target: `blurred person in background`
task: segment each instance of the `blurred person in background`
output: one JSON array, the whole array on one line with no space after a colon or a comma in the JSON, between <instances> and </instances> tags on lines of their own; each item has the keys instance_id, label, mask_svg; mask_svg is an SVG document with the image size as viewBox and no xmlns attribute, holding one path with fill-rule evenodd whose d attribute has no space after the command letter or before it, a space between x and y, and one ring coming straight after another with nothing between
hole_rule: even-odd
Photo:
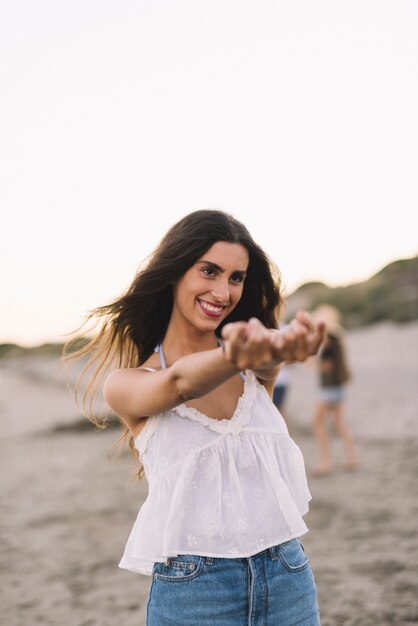
<instances>
[{"instance_id":1,"label":"blurred person in background","mask_svg":"<svg viewBox=\"0 0 418 626\"><path fill-rule=\"evenodd\" d=\"M289 365L282 364L277 377L274 384L273 395L273 402L276 407L284 418L286 419L285 408L285 403L287 395L289 384L289 371L288 369ZM284 323L279 325L280 330L283 331L287 328L287 324Z\"/></svg>"},{"instance_id":2,"label":"blurred person in background","mask_svg":"<svg viewBox=\"0 0 418 626\"><path fill-rule=\"evenodd\" d=\"M326 336L318 355L317 359L319 367L319 396L314 410L313 425L313 430L319 453L319 463L313 471L318 475L330 473L334 467L331 449L331 442L326 419L330 417L344 447L345 459L343 467L348 470L354 470L359 466L352 435L344 417L345 386L351 377L348 367L340 317L337 309L329 305L321 305L314 313L314 318L323 320L326 326Z\"/></svg>"},{"instance_id":3,"label":"blurred person in background","mask_svg":"<svg viewBox=\"0 0 418 626\"><path fill-rule=\"evenodd\" d=\"M276 379L273 391L273 402L283 417L286 419L285 403L287 395L289 384L289 376L288 365L283 364L280 369L278 376Z\"/></svg>"}]
</instances>

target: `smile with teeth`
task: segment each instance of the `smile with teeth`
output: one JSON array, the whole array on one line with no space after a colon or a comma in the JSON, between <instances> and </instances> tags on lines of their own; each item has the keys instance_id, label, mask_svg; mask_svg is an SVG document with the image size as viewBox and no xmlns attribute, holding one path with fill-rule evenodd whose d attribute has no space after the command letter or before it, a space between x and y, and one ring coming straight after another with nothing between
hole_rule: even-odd
<instances>
[{"instance_id":1,"label":"smile with teeth","mask_svg":"<svg viewBox=\"0 0 418 626\"><path fill-rule=\"evenodd\" d=\"M199 303L202 307L204 309L209 312L213 314L219 314L223 312L224 306L217 306L210 304L209 303L199 299Z\"/></svg>"}]
</instances>

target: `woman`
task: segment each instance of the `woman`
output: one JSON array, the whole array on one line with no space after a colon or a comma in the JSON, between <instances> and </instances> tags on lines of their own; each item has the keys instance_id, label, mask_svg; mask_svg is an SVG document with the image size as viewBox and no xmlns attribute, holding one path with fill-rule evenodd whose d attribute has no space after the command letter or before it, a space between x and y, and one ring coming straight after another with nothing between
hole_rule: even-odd
<instances>
[{"instance_id":1,"label":"woman","mask_svg":"<svg viewBox=\"0 0 418 626\"><path fill-rule=\"evenodd\" d=\"M315 438L318 446L320 458L319 463L313 472L317 475L329 474L333 469L330 438L326 426L326 419L329 415L334 423L338 434L344 447L346 458L343 467L348 470L356 470L358 462L353 439L350 431L344 419L343 412L345 393L345 385L350 379L342 338L341 339L342 330L338 323L328 323L326 337L318 357L319 367L319 398L315 409L313 427Z\"/></svg>"},{"instance_id":2,"label":"woman","mask_svg":"<svg viewBox=\"0 0 418 626\"><path fill-rule=\"evenodd\" d=\"M300 624L311 626L319 624L316 589L310 567L298 537L308 531L302 517L307 512L310 499L301 452L288 435L286 426L270 399L281 362L301 361L317 352L323 337L323 324L315 324L301 311L284 332L276 331L280 300L278 272L241 223L223 211L203 210L187 215L170 229L144 269L140 270L126 294L111 304L92 312L105 318L100 335L79 353L94 351L93 360L100 360L100 368L115 367L105 380L103 391L106 401L122 421L142 461L150 491L132 530L119 567L152 576L147 613L147 626L189 625L232 626L240 624Z\"/></svg>"}]
</instances>

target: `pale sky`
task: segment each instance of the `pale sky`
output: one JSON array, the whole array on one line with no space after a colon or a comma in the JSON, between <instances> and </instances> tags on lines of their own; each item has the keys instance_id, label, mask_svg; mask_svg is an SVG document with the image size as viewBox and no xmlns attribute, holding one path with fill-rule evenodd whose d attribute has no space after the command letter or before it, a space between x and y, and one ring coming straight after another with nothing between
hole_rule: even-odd
<instances>
[{"instance_id":1,"label":"pale sky","mask_svg":"<svg viewBox=\"0 0 418 626\"><path fill-rule=\"evenodd\" d=\"M1 248L2 288L0 340L32 345L46 341L62 341L90 309L113 299L128 287L141 260L150 253L168 227L185 214L200 208L221 208L245 223L256 240L278 263L288 292L307 281L320 280L334 286L366 279L394 259L411 257L418 253L418 2L414 0L288 0L284 1L114 0L0 0L0 203L4 224Z\"/></svg>"}]
</instances>

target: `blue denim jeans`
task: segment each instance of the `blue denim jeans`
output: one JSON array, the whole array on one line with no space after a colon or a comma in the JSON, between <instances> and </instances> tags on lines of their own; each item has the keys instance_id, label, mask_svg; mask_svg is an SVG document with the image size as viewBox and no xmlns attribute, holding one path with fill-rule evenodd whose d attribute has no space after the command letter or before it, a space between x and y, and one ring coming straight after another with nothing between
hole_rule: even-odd
<instances>
[{"instance_id":1,"label":"blue denim jeans","mask_svg":"<svg viewBox=\"0 0 418 626\"><path fill-rule=\"evenodd\" d=\"M299 540L294 539L285 543L267 549L248 558L215 558L192 555L180 555L169 559L164 563L155 563L147 610L147 626L320 626L315 581L306 555Z\"/></svg>"}]
</instances>

